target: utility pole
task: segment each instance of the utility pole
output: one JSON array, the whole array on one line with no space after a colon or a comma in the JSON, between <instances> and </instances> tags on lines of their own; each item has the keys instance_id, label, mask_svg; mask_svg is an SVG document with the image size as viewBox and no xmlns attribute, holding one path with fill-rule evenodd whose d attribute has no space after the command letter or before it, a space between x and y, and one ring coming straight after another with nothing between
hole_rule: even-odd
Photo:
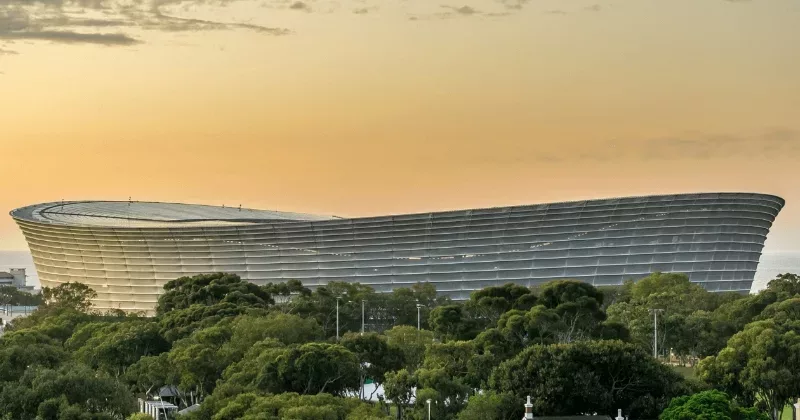
<instances>
[{"instance_id":1,"label":"utility pole","mask_svg":"<svg viewBox=\"0 0 800 420\"><path fill-rule=\"evenodd\" d=\"M365 330L365 301L366 300L362 299L362 317L361 334L363 337Z\"/></svg>"},{"instance_id":2,"label":"utility pole","mask_svg":"<svg viewBox=\"0 0 800 420\"><path fill-rule=\"evenodd\" d=\"M657 352L658 344L658 338L657 323L658 313L660 313L664 311L663 309L650 309L650 312L653 313L654 317L654 339L653 346L654 344L653 353L654 358L658 359L658 350Z\"/></svg>"}]
</instances>

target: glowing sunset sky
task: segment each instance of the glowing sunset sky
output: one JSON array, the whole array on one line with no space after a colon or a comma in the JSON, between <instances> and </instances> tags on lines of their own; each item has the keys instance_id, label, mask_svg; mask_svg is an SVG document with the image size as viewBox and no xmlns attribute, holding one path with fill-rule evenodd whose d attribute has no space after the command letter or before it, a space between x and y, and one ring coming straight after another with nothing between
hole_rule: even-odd
<instances>
[{"instance_id":1,"label":"glowing sunset sky","mask_svg":"<svg viewBox=\"0 0 800 420\"><path fill-rule=\"evenodd\" d=\"M0 249L25 249L25 242L7 212L16 207L43 201L94 199L177 201L355 216L692 191L742 191L778 194L788 201L768 240L767 250L800 250L800 61L800 0L624 0L609 2L554 0L365 0L319 1L247 0L236 1L116 0L0 0Z\"/></svg>"}]
</instances>

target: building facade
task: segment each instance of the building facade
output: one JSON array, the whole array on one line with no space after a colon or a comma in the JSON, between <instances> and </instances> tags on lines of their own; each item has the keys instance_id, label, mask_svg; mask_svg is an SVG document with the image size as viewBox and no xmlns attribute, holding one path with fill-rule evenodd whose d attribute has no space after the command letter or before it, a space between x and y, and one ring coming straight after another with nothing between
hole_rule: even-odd
<instances>
[{"instance_id":1,"label":"building facade","mask_svg":"<svg viewBox=\"0 0 800 420\"><path fill-rule=\"evenodd\" d=\"M473 290L514 282L528 287L561 278L579 279L598 286L615 285L656 272L686 272L690 280L712 291L749 292L767 234L785 201L776 196L745 193L706 193L622 198L376 217L350 218L213 206L140 202L67 202L36 204L10 212L26 237L42 285L51 287L70 281L84 282L99 293L95 303L99 309L152 310L165 282L183 276L214 272L231 272L257 284L298 279L311 289L332 281L360 282L383 292L421 282L432 282L440 292L464 300Z\"/></svg>"}]
</instances>

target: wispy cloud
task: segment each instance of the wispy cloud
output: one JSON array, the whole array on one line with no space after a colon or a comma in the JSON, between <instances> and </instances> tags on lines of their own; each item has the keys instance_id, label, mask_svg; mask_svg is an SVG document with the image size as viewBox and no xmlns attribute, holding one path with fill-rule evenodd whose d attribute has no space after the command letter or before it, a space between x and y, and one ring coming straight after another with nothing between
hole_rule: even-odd
<instances>
[{"instance_id":1,"label":"wispy cloud","mask_svg":"<svg viewBox=\"0 0 800 420\"><path fill-rule=\"evenodd\" d=\"M453 6L443 5L442 7L450 10L456 13L456 14L465 15L470 16L468 15L480 14L480 12L472 7L470 6L466 6L466 5L458 7Z\"/></svg>"},{"instance_id":2,"label":"wispy cloud","mask_svg":"<svg viewBox=\"0 0 800 420\"><path fill-rule=\"evenodd\" d=\"M301 1L295 1L289 5L289 9L295 10L310 11L311 11L311 7L306 3Z\"/></svg>"},{"instance_id":3,"label":"wispy cloud","mask_svg":"<svg viewBox=\"0 0 800 420\"><path fill-rule=\"evenodd\" d=\"M491 149L476 149L471 151L466 147L463 154L450 156L455 159L460 159L469 164L514 165L555 164L590 162L605 163L640 161L701 161L752 158L800 158L800 131L786 128L779 128L765 131L754 135L731 135L688 133L682 136L664 137L637 140L631 139L617 139L584 144L579 147L564 147L562 151L552 149L550 143L533 143L506 145L499 144ZM424 161L426 157L419 157Z\"/></svg>"},{"instance_id":4,"label":"wispy cloud","mask_svg":"<svg viewBox=\"0 0 800 420\"><path fill-rule=\"evenodd\" d=\"M233 0L192 0L186 1L168 0L0 0L0 41L24 40L29 41L44 41L67 44L91 44L109 46L129 46L142 42L132 31L158 31L165 32L226 30L243 29L270 35L284 35L289 33L288 29L269 27L248 23L225 22L172 16L167 10L173 10L175 6L190 7L194 5L224 5Z\"/></svg>"}]
</instances>

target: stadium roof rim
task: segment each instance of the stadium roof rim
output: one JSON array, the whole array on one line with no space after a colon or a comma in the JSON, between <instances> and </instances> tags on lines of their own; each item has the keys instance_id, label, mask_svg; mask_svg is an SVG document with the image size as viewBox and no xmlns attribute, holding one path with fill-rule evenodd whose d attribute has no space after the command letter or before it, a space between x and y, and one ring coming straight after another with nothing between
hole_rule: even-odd
<instances>
[{"instance_id":1,"label":"stadium roof rim","mask_svg":"<svg viewBox=\"0 0 800 420\"><path fill-rule=\"evenodd\" d=\"M540 203L504 206L374 216L344 217L233 207L150 201L123 201L91 200L51 202L36 204L12 210L9 214L16 220L63 225L110 227L127 227L138 228L142 227L189 226L222 226L251 225L257 223L328 221L332 220L381 218L385 217L439 214L468 211L480 211L498 209L543 206L556 206L619 200L655 199L671 197L682 198L724 196L751 196L755 198L771 199L781 208L785 203L784 199L775 195L747 192L694 192L689 193L646 195L577 200L549 203ZM52 210L63 206L78 207L65 212ZM134 213L129 213L132 205L138 207ZM83 206L85 213L80 212Z\"/></svg>"}]
</instances>

